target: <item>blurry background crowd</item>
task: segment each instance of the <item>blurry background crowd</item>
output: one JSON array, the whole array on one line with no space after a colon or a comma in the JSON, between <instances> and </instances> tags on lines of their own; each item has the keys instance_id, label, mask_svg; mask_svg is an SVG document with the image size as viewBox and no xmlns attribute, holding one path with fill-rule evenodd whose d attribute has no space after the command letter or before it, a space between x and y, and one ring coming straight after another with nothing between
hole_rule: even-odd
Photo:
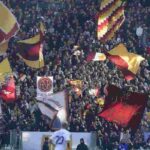
<instances>
[{"instance_id":1,"label":"blurry background crowd","mask_svg":"<svg viewBox=\"0 0 150 150\"><path fill-rule=\"evenodd\" d=\"M135 134L129 129L124 129L118 126L114 123L110 123L96 116L101 111L101 107L96 102L96 97L89 94L88 90L97 87L100 89L99 97L105 98L104 90L104 86L109 83L113 84L125 90L133 91L150 94L150 52L148 48L150 45L150 7L145 7L141 5L140 0L131 1L126 8L125 14L126 18L125 22L114 38L111 41L104 44L97 40L96 34L98 14L101 0L63 0L51 2L44 0L2 0L12 11L15 15L20 25L21 25L19 33L9 42L8 57L15 76L15 81L20 90L20 95L15 103L11 104L7 104L1 101L2 105L3 118L0 123L1 135L5 129L5 132L2 141L9 141L9 130L26 131L49 131L50 129L49 123L40 112L36 103L36 77L39 76L49 75L54 77L54 93L66 89L69 93L69 130L73 132L85 132L96 131L98 136L97 140L97 144L100 149L116 150L120 143L128 143L130 148L139 149L141 146L143 149L150 148L150 139L145 141L144 138L144 132L150 132L150 119L147 114L150 110L150 100L149 100L143 117L140 125ZM108 59L103 62L96 62L86 63L86 57L89 52L103 52L103 50L109 50L120 42L124 43L127 47L129 51L142 55L146 59L142 63L139 71L134 80L128 81L125 80L122 74ZM44 53L45 66L39 70L35 70L25 65L16 54L16 48L15 44L17 40L29 38L38 33L38 25L41 20L46 25L46 33L44 41ZM68 84L68 79L78 79L83 81L83 95L78 97ZM79 55L73 55L75 49L74 45L79 45L78 49L82 53ZM22 75L26 75L25 79L21 80Z\"/></svg>"}]
</instances>

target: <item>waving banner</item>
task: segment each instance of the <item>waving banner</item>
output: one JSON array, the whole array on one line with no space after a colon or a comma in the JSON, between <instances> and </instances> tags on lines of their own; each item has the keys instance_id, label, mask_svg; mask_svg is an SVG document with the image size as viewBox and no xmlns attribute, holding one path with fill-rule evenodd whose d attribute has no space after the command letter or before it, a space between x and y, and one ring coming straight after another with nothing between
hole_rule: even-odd
<instances>
[{"instance_id":1,"label":"waving banner","mask_svg":"<svg viewBox=\"0 0 150 150\"><path fill-rule=\"evenodd\" d=\"M67 122L68 110L67 99L67 95L65 91L61 91L56 93L51 95L51 96L46 98L42 97L37 97L37 103L40 110L43 115L46 116L52 121L51 124L52 129L59 129L61 127L61 123L63 122Z\"/></svg>"}]
</instances>

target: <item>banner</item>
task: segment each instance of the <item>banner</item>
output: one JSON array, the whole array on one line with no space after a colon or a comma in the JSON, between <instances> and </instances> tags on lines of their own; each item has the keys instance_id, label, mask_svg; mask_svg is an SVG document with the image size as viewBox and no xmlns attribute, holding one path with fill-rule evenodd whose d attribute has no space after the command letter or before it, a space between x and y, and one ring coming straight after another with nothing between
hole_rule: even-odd
<instances>
[{"instance_id":1,"label":"banner","mask_svg":"<svg viewBox=\"0 0 150 150\"><path fill-rule=\"evenodd\" d=\"M52 76L44 77L37 76L37 97L48 98L53 92L53 77Z\"/></svg>"},{"instance_id":2,"label":"banner","mask_svg":"<svg viewBox=\"0 0 150 150\"><path fill-rule=\"evenodd\" d=\"M40 30L38 34L30 38L23 40L17 42L18 52L19 57L25 62L25 64L29 66L30 67L38 69L38 68L42 68L44 65L43 48L43 41L44 31L44 27L42 23L40 26Z\"/></svg>"},{"instance_id":3,"label":"banner","mask_svg":"<svg viewBox=\"0 0 150 150\"><path fill-rule=\"evenodd\" d=\"M53 120L51 124L52 129L59 129L61 127L61 123L63 122L67 122L68 114L67 115L68 111L68 108L66 92L64 91L62 91L51 95L50 96L45 98L43 97L37 97L37 101L39 108L40 109L42 114L46 116L50 119Z\"/></svg>"}]
</instances>

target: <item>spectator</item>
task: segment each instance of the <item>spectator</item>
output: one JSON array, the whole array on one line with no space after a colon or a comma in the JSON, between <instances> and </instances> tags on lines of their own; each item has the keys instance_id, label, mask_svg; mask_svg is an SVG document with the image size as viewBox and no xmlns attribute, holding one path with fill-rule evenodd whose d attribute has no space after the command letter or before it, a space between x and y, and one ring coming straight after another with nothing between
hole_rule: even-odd
<instances>
[{"instance_id":1,"label":"spectator","mask_svg":"<svg viewBox=\"0 0 150 150\"><path fill-rule=\"evenodd\" d=\"M44 142L42 148L42 150L49 150L49 144L48 137L45 137Z\"/></svg>"},{"instance_id":2,"label":"spectator","mask_svg":"<svg viewBox=\"0 0 150 150\"><path fill-rule=\"evenodd\" d=\"M77 147L76 150L88 150L88 148L86 144L84 143L84 139L82 138L80 139L80 143Z\"/></svg>"}]
</instances>

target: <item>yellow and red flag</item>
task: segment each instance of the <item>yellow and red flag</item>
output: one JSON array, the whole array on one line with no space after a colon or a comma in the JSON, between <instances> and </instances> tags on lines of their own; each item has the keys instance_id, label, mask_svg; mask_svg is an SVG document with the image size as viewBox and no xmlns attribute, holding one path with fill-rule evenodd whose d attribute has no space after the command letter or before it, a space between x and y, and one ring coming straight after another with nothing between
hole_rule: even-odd
<instances>
[{"instance_id":1,"label":"yellow and red flag","mask_svg":"<svg viewBox=\"0 0 150 150\"><path fill-rule=\"evenodd\" d=\"M82 95L82 84L83 84L81 80L69 80L68 83L73 86L73 89L78 96Z\"/></svg>"},{"instance_id":2,"label":"yellow and red flag","mask_svg":"<svg viewBox=\"0 0 150 150\"><path fill-rule=\"evenodd\" d=\"M7 7L1 2L0 3L0 46L3 42L4 43L7 41L17 33L19 29L19 25L15 17Z\"/></svg>"},{"instance_id":3,"label":"yellow and red flag","mask_svg":"<svg viewBox=\"0 0 150 150\"><path fill-rule=\"evenodd\" d=\"M18 50L19 48L18 52L20 57L25 63L27 65L33 68L40 68L44 66L43 49L43 33L44 31L43 26L42 28L38 34L33 37L30 38L25 40L18 41Z\"/></svg>"},{"instance_id":4,"label":"yellow and red flag","mask_svg":"<svg viewBox=\"0 0 150 150\"><path fill-rule=\"evenodd\" d=\"M98 19L97 35L98 39L102 42L106 42L112 38L113 38L116 32L121 26L123 23L125 19L124 10L124 3L120 0L102 0L100 8L100 13Z\"/></svg>"},{"instance_id":5,"label":"yellow and red flag","mask_svg":"<svg viewBox=\"0 0 150 150\"><path fill-rule=\"evenodd\" d=\"M109 60L115 64L122 72L124 75L126 80L132 80L135 76L139 69L140 63L145 59L141 56L133 53L128 52L126 47L122 44L120 44L108 52L106 54Z\"/></svg>"}]
</instances>

